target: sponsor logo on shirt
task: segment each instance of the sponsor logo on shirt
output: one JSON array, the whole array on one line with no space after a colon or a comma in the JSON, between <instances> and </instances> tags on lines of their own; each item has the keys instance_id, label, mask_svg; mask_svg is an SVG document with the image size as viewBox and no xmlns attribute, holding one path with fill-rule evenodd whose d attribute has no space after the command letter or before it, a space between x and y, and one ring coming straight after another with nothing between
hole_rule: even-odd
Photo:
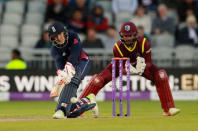
<instances>
[{"instance_id":1,"label":"sponsor logo on shirt","mask_svg":"<svg viewBox=\"0 0 198 131\"><path fill-rule=\"evenodd\" d=\"M78 40L76 39L74 39L74 44L78 43Z\"/></svg>"}]
</instances>

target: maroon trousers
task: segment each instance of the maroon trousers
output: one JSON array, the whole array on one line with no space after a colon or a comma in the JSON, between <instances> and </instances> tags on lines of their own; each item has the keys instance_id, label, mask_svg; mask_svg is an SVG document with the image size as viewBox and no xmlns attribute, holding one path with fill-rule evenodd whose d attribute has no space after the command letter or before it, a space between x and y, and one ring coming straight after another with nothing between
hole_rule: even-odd
<instances>
[{"instance_id":1,"label":"maroon trousers","mask_svg":"<svg viewBox=\"0 0 198 131\"><path fill-rule=\"evenodd\" d=\"M161 105L164 111L164 112L168 112L169 108L171 108L175 107L174 102L170 88L168 80L168 77L165 70L159 70L156 66L151 63L146 63L146 67L144 72L142 76L149 80L150 80L155 84L158 95L160 99ZM82 93L80 97L80 99L83 98L92 93L96 95L104 86L112 80L112 64L110 64L98 75L94 75L88 84L85 89ZM116 70L116 75L118 76L119 72L118 74L119 69L117 67Z\"/></svg>"}]
</instances>

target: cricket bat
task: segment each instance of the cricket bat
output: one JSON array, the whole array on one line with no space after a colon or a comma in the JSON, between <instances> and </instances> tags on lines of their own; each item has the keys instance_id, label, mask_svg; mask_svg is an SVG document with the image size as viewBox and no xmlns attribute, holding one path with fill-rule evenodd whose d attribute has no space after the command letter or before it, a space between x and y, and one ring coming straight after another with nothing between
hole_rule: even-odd
<instances>
[{"instance_id":1,"label":"cricket bat","mask_svg":"<svg viewBox=\"0 0 198 131\"><path fill-rule=\"evenodd\" d=\"M62 90L65 85L66 84L59 85L57 82L52 89L50 93L50 97L52 98L57 97L59 96Z\"/></svg>"}]
</instances>

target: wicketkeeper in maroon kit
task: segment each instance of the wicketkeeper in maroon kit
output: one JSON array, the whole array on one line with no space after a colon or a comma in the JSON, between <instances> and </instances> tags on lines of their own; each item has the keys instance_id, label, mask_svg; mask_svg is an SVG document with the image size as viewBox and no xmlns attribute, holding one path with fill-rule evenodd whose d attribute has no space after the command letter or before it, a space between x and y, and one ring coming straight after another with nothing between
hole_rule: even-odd
<instances>
[{"instance_id":1,"label":"wicketkeeper in maroon kit","mask_svg":"<svg viewBox=\"0 0 198 131\"><path fill-rule=\"evenodd\" d=\"M143 37L137 37L138 33L135 25L131 22L125 22L121 27L120 32L121 40L117 41L114 46L113 49L113 53L114 57L126 57L130 58L130 74L133 75L139 75L144 77L149 80L150 80L155 84L158 95L164 112L163 116L172 116L177 114L181 111L179 110L181 109L175 108L174 102L170 88L168 80L168 77L165 70L158 69L152 62L151 59L151 50L150 45L147 39ZM91 93L97 95L98 92L108 83L112 80L112 64L110 63L100 74L96 74L93 76L83 92L80 97L81 98L85 97ZM119 75L118 70L119 72L119 67L117 62L116 64L116 75L117 77ZM125 68L125 64L123 67Z\"/></svg>"}]
</instances>

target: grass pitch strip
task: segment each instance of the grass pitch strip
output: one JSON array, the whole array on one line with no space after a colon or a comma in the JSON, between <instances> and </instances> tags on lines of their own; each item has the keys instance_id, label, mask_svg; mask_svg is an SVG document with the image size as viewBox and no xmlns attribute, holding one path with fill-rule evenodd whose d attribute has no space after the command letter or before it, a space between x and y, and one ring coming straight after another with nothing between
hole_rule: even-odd
<instances>
[{"instance_id":1,"label":"grass pitch strip","mask_svg":"<svg viewBox=\"0 0 198 131\"><path fill-rule=\"evenodd\" d=\"M17 101L13 102L0 102L0 131L56 131L60 130L75 131L132 131L198 131L198 101L176 101L175 103L177 107L181 109L181 113L173 117L163 117L161 107L159 101L131 101L131 117L112 117L111 115L112 105L111 101L98 102L100 112L100 116L97 118L93 118L90 112L85 113L83 117L73 119L55 120L51 117L54 112L54 109L57 103L53 102L27 101ZM117 112L119 107L117 102ZM125 113L127 108L124 108ZM126 103L123 104L126 105Z\"/></svg>"}]
</instances>

